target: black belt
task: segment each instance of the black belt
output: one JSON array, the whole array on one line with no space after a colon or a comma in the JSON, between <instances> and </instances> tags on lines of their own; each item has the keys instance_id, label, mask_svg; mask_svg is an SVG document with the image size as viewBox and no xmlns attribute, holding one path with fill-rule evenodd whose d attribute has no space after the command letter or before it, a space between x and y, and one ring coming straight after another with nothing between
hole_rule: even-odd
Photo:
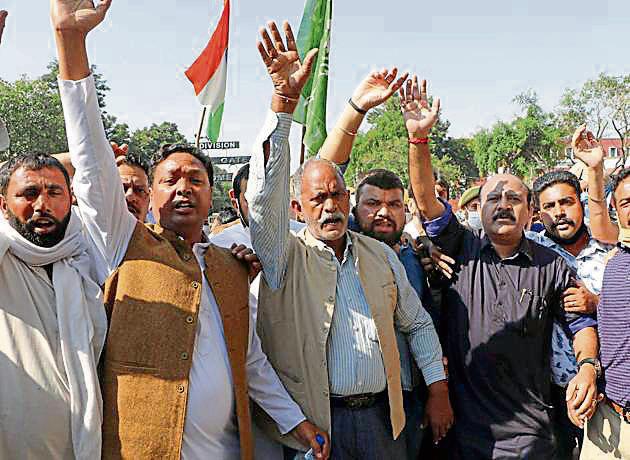
<instances>
[{"instance_id":1,"label":"black belt","mask_svg":"<svg viewBox=\"0 0 630 460\"><path fill-rule=\"evenodd\" d=\"M362 409L371 407L380 402L384 402L388 400L388 394L386 390L380 393L370 393L347 396L331 396L330 401L332 407L342 407L350 409Z\"/></svg>"},{"instance_id":2,"label":"black belt","mask_svg":"<svg viewBox=\"0 0 630 460\"><path fill-rule=\"evenodd\" d=\"M630 408L627 404L626 407L623 407L611 400L607 398L605 398L606 403L627 423L630 424Z\"/></svg>"}]
</instances>

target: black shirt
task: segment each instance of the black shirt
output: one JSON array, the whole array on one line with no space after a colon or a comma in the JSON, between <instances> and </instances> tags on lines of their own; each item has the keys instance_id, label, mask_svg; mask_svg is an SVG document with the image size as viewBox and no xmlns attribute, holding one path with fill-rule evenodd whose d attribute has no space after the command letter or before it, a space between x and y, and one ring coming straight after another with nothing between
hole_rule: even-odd
<instances>
[{"instance_id":1,"label":"black shirt","mask_svg":"<svg viewBox=\"0 0 630 460\"><path fill-rule=\"evenodd\" d=\"M445 285L443 315L447 330L446 351L449 361L449 382L456 420L455 430L458 444L474 445L475 454L471 450L465 458L492 458L492 450L496 443L503 441L513 442L515 436L536 436L551 443L550 410L550 355L552 324L555 317L566 325L580 319L579 315L566 313L562 306L561 297L574 275L564 260L553 251L523 237L519 249L512 257L500 260L487 236L464 228L453 215L444 230L432 239L444 252L456 260L455 279Z\"/></svg>"}]
</instances>

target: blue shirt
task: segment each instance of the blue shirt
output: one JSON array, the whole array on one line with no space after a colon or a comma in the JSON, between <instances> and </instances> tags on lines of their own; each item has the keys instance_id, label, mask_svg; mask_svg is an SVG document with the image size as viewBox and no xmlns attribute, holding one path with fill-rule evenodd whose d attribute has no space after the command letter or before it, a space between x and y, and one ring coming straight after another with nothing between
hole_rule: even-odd
<instances>
[{"instance_id":1,"label":"blue shirt","mask_svg":"<svg viewBox=\"0 0 630 460\"><path fill-rule=\"evenodd\" d=\"M527 238L553 250L565 260L571 269L577 273L579 279L585 284L586 288L595 294L599 294L602 284L606 254L613 246L603 244L592 238L589 241L587 245L577 256L573 256L560 245L543 234L529 231L525 233ZM563 327L558 321L554 321L552 336L552 352L551 359L552 381L559 386L566 387L570 380L577 374L577 364L571 340Z\"/></svg>"}]
</instances>

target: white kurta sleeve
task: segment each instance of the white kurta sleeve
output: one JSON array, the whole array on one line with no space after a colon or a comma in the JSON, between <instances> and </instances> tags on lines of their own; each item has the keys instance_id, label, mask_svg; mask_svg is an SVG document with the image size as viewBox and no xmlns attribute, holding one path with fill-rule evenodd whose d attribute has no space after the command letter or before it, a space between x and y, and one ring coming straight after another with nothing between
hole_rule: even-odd
<instances>
[{"instance_id":1,"label":"white kurta sleeve","mask_svg":"<svg viewBox=\"0 0 630 460\"><path fill-rule=\"evenodd\" d=\"M94 80L91 75L84 79L77 81L59 80L59 86L64 113L69 149L72 163L76 171L73 180L73 189L84 225L97 251L101 255L106 266L100 268L106 276L119 265L123 259L137 222L133 215L128 211L121 181L115 162L114 154L104 131Z\"/></svg>"}]
</instances>

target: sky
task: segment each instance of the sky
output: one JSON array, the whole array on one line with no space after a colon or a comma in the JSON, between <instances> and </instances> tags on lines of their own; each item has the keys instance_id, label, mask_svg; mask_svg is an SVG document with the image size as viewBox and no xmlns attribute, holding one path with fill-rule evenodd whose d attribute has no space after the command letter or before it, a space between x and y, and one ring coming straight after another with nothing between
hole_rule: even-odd
<instances>
[{"instance_id":1,"label":"sky","mask_svg":"<svg viewBox=\"0 0 630 460\"><path fill-rule=\"evenodd\" d=\"M328 106L329 130L355 87L372 69L395 66L417 74L429 81L429 93L442 98L442 115L452 122L450 134L455 137L466 136L501 119L508 119L518 112L512 97L530 88L536 91L545 110L553 110L566 87L577 87L602 72L617 74L630 73L630 0L446 0L429 2L420 0L334 0ZM184 72L204 48L221 12L223 0L114 0L105 22L89 35L89 58L107 80L111 90L107 97L107 111L135 128L172 120L191 141L199 126L200 108ZM233 0L226 104L221 141L239 140L242 148L229 154L248 155L268 109L272 87L255 46L259 28L269 20L289 20L297 33L304 3L300 0ZM0 0L0 8L10 12L0 52L0 78L11 81L24 74L33 77L44 74L47 63L56 56L47 0ZM300 133L294 128L292 136L295 142Z\"/></svg>"}]
</instances>

